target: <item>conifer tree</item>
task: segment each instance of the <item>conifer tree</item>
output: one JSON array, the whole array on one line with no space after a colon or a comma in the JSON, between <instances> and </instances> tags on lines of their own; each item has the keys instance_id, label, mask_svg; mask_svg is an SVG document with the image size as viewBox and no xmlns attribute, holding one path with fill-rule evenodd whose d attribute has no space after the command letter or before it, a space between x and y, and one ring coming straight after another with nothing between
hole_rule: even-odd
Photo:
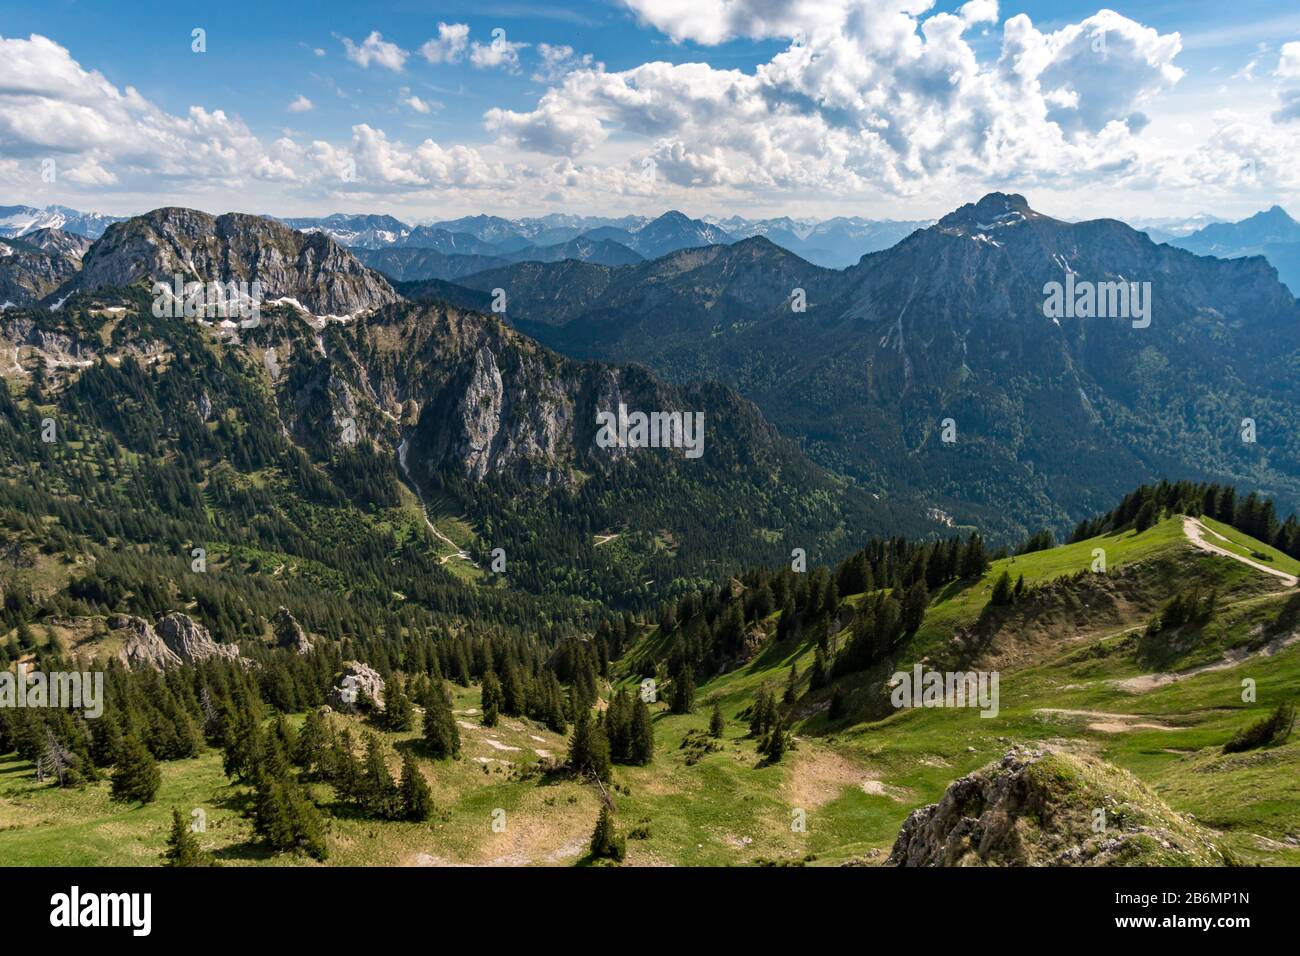
<instances>
[{"instance_id":1,"label":"conifer tree","mask_svg":"<svg viewBox=\"0 0 1300 956\"><path fill-rule=\"evenodd\" d=\"M368 734L363 777L363 803L368 812L377 817L388 819L393 819L400 816L400 794L386 763L379 738L373 734Z\"/></svg>"},{"instance_id":2,"label":"conifer tree","mask_svg":"<svg viewBox=\"0 0 1300 956\"><path fill-rule=\"evenodd\" d=\"M503 701L503 693L500 683L493 670L488 669L483 676L481 693L483 714L482 719L482 725L486 727L493 727L497 725Z\"/></svg>"},{"instance_id":3,"label":"conifer tree","mask_svg":"<svg viewBox=\"0 0 1300 956\"><path fill-rule=\"evenodd\" d=\"M625 858L626 846L624 838L617 834L607 805L602 805L600 813L591 841L590 852L593 859L610 859L616 861L621 861Z\"/></svg>"},{"instance_id":4,"label":"conifer tree","mask_svg":"<svg viewBox=\"0 0 1300 956\"><path fill-rule=\"evenodd\" d=\"M649 709L645 701L638 697L632 705L632 711L628 757L630 763L637 765L645 765L653 761L654 737L653 726Z\"/></svg>"},{"instance_id":5,"label":"conifer tree","mask_svg":"<svg viewBox=\"0 0 1300 956\"><path fill-rule=\"evenodd\" d=\"M112 777L111 793L112 799L120 802L148 804L154 799L161 784L161 775L156 761L144 746L134 736L126 736L123 741Z\"/></svg>"},{"instance_id":6,"label":"conifer tree","mask_svg":"<svg viewBox=\"0 0 1300 956\"><path fill-rule=\"evenodd\" d=\"M402 771L400 786L402 808L404 817L408 820L421 821L428 819L433 811L431 790L412 756L408 752L403 754Z\"/></svg>"},{"instance_id":7,"label":"conifer tree","mask_svg":"<svg viewBox=\"0 0 1300 956\"><path fill-rule=\"evenodd\" d=\"M386 730L397 733L402 733L410 731L414 724L414 711L410 700L403 688L400 681L394 679L385 691L385 708L383 720L383 725Z\"/></svg>"},{"instance_id":8,"label":"conifer tree","mask_svg":"<svg viewBox=\"0 0 1300 956\"><path fill-rule=\"evenodd\" d=\"M797 688L798 676L796 663L792 662L783 696L783 702L788 705L794 704L798 697Z\"/></svg>"},{"instance_id":9,"label":"conifer tree","mask_svg":"<svg viewBox=\"0 0 1300 956\"><path fill-rule=\"evenodd\" d=\"M710 725L709 732L712 737L717 738L722 738L725 727L725 719L719 702L715 699L710 719Z\"/></svg>"},{"instance_id":10,"label":"conifer tree","mask_svg":"<svg viewBox=\"0 0 1300 956\"><path fill-rule=\"evenodd\" d=\"M437 681L437 686L431 685L423 701L424 712L423 741L430 754L438 760L458 756L460 751L460 734L451 707L446 698L441 681Z\"/></svg>"},{"instance_id":11,"label":"conifer tree","mask_svg":"<svg viewBox=\"0 0 1300 956\"><path fill-rule=\"evenodd\" d=\"M163 858L167 867L203 867L212 865L212 858L202 850L195 836L183 819L179 810L175 806L172 810L172 823Z\"/></svg>"}]
</instances>

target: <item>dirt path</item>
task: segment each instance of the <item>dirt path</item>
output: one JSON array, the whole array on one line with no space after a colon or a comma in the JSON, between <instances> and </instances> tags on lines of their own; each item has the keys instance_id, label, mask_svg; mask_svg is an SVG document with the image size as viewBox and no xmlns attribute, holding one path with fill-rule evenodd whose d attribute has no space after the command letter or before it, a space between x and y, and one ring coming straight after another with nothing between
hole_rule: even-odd
<instances>
[{"instance_id":1,"label":"dirt path","mask_svg":"<svg viewBox=\"0 0 1300 956\"><path fill-rule=\"evenodd\" d=\"M1243 648L1235 648L1227 651L1220 661L1178 671L1148 674L1112 681L1113 686L1128 693L1141 694L1162 686L1202 674L1230 669L1250 659L1258 657L1269 657L1300 642L1300 632L1274 640L1262 648L1253 651Z\"/></svg>"},{"instance_id":2,"label":"dirt path","mask_svg":"<svg viewBox=\"0 0 1300 956\"><path fill-rule=\"evenodd\" d=\"M434 535L454 549L453 554L442 556L438 563L443 564L454 558L465 560L472 566L478 567L468 552L464 551L459 545L438 529L429 518L426 505L419 487L411 477L406 461L408 442L404 439L399 446L398 451L399 464L410 485L417 497L421 511L427 526Z\"/></svg>"},{"instance_id":3,"label":"dirt path","mask_svg":"<svg viewBox=\"0 0 1300 956\"><path fill-rule=\"evenodd\" d=\"M1227 538L1207 527L1197 519L1189 516L1183 516L1183 529L1186 536L1195 546L1205 551L1230 558L1282 580L1286 587L1294 587L1297 583L1296 577L1280 570L1237 554L1206 539L1206 534L1230 544Z\"/></svg>"},{"instance_id":4,"label":"dirt path","mask_svg":"<svg viewBox=\"0 0 1300 956\"><path fill-rule=\"evenodd\" d=\"M1088 729L1106 733L1122 733L1134 730L1145 729L1167 731L1179 729L1168 725L1157 723L1144 719L1142 715L1124 714L1087 710L1078 710L1051 708L1037 708L1033 713L1040 714L1083 718L1089 720Z\"/></svg>"}]
</instances>

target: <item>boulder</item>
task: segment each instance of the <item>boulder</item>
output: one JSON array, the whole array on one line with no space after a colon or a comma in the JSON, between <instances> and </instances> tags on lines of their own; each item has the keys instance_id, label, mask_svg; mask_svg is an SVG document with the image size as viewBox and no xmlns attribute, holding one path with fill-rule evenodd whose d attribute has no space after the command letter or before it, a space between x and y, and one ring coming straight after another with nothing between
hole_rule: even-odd
<instances>
[{"instance_id":1,"label":"boulder","mask_svg":"<svg viewBox=\"0 0 1300 956\"><path fill-rule=\"evenodd\" d=\"M332 688L327 698L327 703L336 710L345 713L355 713L359 711L358 704L363 698L370 700L379 711L384 709L383 695L385 684L381 676L372 667L357 661L348 661L343 665L343 669L336 677Z\"/></svg>"},{"instance_id":2,"label":"boulder","mask_svg":"<svg viewBox=\"0 0 1300 956\"><path fill-rule=\"evenodd\" d=\"M938 802L912 812L902 826L886 864L897 866L1099 866L1104 865L1223 866L1224 853L1197 824L1169 808L1157 795L1126 771L1091 756L1050 749L1014 747L999 760L953 782Z\"/></svg>"}]
</instances>

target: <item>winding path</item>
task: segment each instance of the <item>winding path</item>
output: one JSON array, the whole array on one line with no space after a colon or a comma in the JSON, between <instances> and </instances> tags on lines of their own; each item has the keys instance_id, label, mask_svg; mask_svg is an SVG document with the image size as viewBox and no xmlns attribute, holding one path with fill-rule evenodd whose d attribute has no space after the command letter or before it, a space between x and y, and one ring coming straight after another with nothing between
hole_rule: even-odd
<instances>
[{"instance_id":1,"label":"winding path","mask_svg":"<svg viewBox=\"0 0 1300 956\"><path fill-rule=\"evenodd\" d=\"M1207 534L1229 544L1229 539L1207 527L1198 519L1188 516L1183 516L1183 531L1194 546L1205 551L1230 558L1282 580L1286 587L1294 587L1297 583L1297 577L1282 571L1233 552L1206 539Z\"/></svg>"}]
</instances>

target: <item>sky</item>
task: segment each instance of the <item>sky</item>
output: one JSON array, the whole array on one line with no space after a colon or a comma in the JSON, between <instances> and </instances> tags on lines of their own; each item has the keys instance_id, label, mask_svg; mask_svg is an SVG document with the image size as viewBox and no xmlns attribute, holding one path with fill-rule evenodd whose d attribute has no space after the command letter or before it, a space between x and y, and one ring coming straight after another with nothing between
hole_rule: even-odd
<instances>
[{"instance_id":1,"label":"sky","mask_svg":"<svg viewBox=\"0 0 1300 956\"><path fill-rule=\"evenodd\" d=\"M1214 215L1237 219L1278 202L1300 218L1300 8L1282 0L1156 0L1103 6L1066 0L656 0L385 2L228 0L215 4L0 0L0 204L57 204L122 216L169 204L284 216L375 211L418 223L482 212L511 217L555 212L653 215L673 207L694 216L932 218L995 189L1024 193L1037 210L1064 218Z\"/></svg>"}]
</instances>

